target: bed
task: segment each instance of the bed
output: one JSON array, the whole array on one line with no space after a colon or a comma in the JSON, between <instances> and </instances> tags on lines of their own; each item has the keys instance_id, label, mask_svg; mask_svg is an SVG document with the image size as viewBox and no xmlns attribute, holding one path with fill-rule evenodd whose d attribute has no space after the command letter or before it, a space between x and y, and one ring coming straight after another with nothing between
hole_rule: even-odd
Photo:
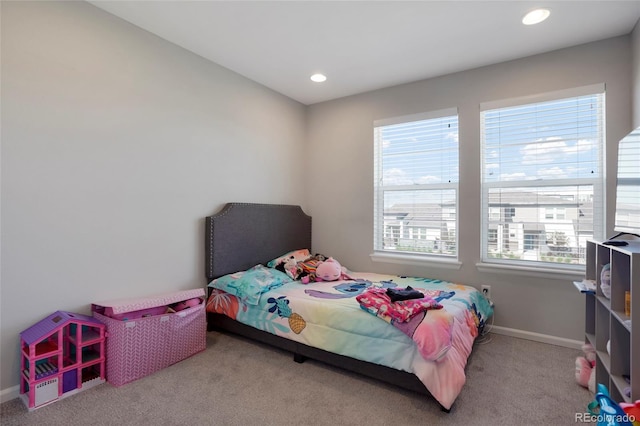
<instances>
[{"instance_id":1,"label":"bed","mask_svg":"<svg viewBox=\"0 0 640 426\"><path fill-rule=\"evenodd\" d=\"M445 411L449 411L465 383L465 367L476 337L480 334L486 321L492 314L492 308L482 294L472 287L428 278L396 276L354 271L342 268L340 277L335 282L311 278L310 283L303 284L304 279L288 273L283 263L295 264L299 258L311 253L311 218L298 206L269 204L229 203L218 213L206 218L205 252L206 274L208 286L207 315L208 330L221 330L237 334L290 351L296 362L312 359L342 368L433 397ZM377 303L389 296L405 295L409 291L420 295L391 304ZM403 308L391 311L390 306Z\"/></svg>"}]
</instances>

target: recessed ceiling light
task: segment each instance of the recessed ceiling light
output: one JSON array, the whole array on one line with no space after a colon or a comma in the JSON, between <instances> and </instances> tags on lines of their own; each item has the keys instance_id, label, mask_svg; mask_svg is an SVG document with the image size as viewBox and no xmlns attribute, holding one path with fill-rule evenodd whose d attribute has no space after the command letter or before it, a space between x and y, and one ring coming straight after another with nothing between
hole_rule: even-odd
<instances>
[{"instance_id":1,"label":"recessed ceiling light","mask_svg":"<svg viewBox=\"0 0 640 426\"><path fill-rule=\"evenodd\" d=\"M541 9L536 9L529 12L522 18L522 23L525 25L533 25L541 22L548 18L550 14L550 9L539 8Z\"/></svg>"},{"instance_id":2,"label":"recessed ceiling light","mask_svg":"<svg viewBox=\"0 0 640 426\"><path fill-rule=\"evenodd\" d=\"M311 76L310 79L315 82L322 82L326 81L327 77L325 75L321 74L318 73Z\"/></svg>"}]
</instances>

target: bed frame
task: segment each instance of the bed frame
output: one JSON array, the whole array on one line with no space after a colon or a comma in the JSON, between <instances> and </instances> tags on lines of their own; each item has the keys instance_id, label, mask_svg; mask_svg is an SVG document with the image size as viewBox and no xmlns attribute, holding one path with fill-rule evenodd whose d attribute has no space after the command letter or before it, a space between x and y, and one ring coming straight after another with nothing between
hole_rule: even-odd
<instances>
[{"instance_id":1,"label":"bed frame","mask_svg":"<svg viewBox=\"0 0 640 426\"><path fill-rule=\"evenodd\" d=\"M311 242L312 219L299 206L287 205L229 203L218 213L206 218L206 273L207 283L214 279L227 274L248 269L258 264L263 264L283 254L293 250L312 247ZM430 395L425 386L414 374L332 353L283 338L248 326L220 314L207 313L208 331L221 330L236 334L283 349L292 353L295 361L300 363L307 359L312 359L392 384L414 392ZM442 411L449 411L441 406Z\"/></svg>"}]
</instances>

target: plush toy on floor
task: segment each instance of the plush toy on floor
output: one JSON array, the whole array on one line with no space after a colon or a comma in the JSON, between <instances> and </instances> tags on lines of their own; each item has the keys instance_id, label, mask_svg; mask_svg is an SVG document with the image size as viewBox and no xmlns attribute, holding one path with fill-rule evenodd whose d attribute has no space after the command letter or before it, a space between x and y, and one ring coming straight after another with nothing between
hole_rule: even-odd
<instances>
[{"instance_id":1,"label":"plush toy on floor","mask_svg":"<svg viewBox=\"0 0 640 426\"><path fill-rule=\"evenodd\" d=\"M593 393L595 393L595 368L596 352L591 344L586 343L582 345L582 349L585 355L576 358L575 366L576 368L575 373L576 381L582 386L589 389Z\"/></svg>"}]
</instances>

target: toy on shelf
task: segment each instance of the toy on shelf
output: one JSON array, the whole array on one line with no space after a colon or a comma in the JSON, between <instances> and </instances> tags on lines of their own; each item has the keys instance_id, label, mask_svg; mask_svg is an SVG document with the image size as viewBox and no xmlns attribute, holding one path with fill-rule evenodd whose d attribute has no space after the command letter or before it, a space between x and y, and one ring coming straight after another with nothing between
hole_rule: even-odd
<instances>
[{"instance_id":1,"label":"toy on shelf","mask_svg":"<svg viewBox=\"0 0 640 426\"><path fill-rule=\"evenodd\" d=\"M575 366L576 368L575 373L576 381L582 386L589 389L594 394L596 389L595 382L595 370L596 352L592 345L586 342L582 347L584 355L576 358Z\"/></svg>"},{"instance_id":2,"label":"toy on shelf","mask_svg":"<svg viewBox=\"0 0 640 426\"><path fill-rule=\"evenodd\" d=\"M57 311L20 333L21 339L21 366L20 395L27 408L31 411L63 398L105 382L105 325L90 316L68 312Z\"/></svg>"},{"instance_id":3,"label":"toy on shelf","mask_svg":"<svg viewBox=\"0 0 640 426\"><path fill-rule=\"evenodd\" d=\"M608 262L603 268L601 272L601 283L600 285L602 293L607 299L611 299L611 268Z\"/></svg>"}]
</instances>

